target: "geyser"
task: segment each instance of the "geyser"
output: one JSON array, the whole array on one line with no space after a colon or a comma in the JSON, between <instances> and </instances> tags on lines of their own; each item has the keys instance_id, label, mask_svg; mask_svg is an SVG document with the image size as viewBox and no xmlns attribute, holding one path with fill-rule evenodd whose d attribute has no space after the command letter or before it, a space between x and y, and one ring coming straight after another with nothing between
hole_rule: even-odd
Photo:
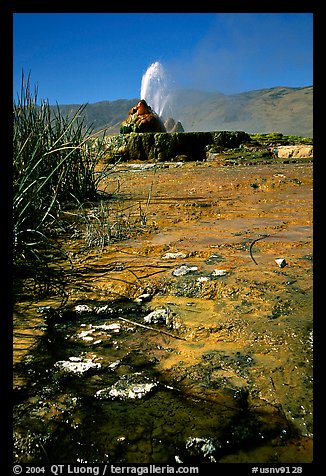
<instances>
[{"instance_id":1,"label":"geyser","mask_svg":"<svg viewBox=\"0 0 326 476\"><path fill-rule=\"evenodd\" d=\"M128 117L121 124L120 133L125 134L132 132L184 132L182 125L179 121L177 122L170 116L167 115L168 110L171 111L171 101L172 97L169 78L161 63L155 62L149 66L142 78L141 85L140 100L128 113Z\"/></svg>"},{"instance_id":2,"label":"geyser","mask_svg":"<svg viewBox=\"0 0 326 476\"><path fill-rule=\"evenodd\" d=\"M170 96L170 89L169 80L166 72L162 64L159 61L152 63L142 77L141 86L140 98L145 100L152 108L160 118L163 116L164 111L167 107Z\"/></svg>"}]
</instances>

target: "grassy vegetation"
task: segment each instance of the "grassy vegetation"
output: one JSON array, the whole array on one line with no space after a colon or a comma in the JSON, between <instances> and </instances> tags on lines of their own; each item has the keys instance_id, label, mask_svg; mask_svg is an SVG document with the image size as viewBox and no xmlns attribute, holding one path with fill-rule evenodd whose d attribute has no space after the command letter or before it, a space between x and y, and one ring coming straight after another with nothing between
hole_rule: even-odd
<instances>
[{"instance_id":1,"label":"grassy vegetation","mask_svg":"<svg viewBox=\"0 0 326 476\"><path fill-rule=\"evenodd\" d=\"M50 106L46 100L37 101L37 87L31 92L30 77L26 79L23 74L20 94L13 106L13 242L14 294L21 299L25 293L29 298L33 295L64 294L65 285L68 278L67 265L70 261L63 244L65 239L84 239L85 247L81 246L81 252L95 247L100 248L142 232L146 227L146 208L131 206L124 207L112 200L112 194L101 189L101 184L114 170L114 165L102 165L106 152L105 135L93 134L92 127L85 125L85 106L81 106L72 114L63 115L61 108Z\"/></svg>"},{"instance_id":2,"label":"grassy vegetation","mask_svg":"<svg viewBox=\"0 0 326 476\"><path fill-rule=\"evenodd\" d=\"M302 145L304 144L309 145L313 145L313 139L309 137L305 137L290 135L284 135L281 133L276 132L272 133L260 133L250 134L250 137L253 143L256 143L262 145L266 145L270 144L273 145L277 144L278 145L294 145L298 144Z\"/></svg>"},{"instance_id":3,"label":"grassy vegetation","mask_svg":"<svg viewBox=\"0 0 326 476\"><path fill-rule=\"evenodd\" d=\"M64 117L58 107L56 111L51 111L48 102L43 100L37 105L37 87L31 92L30 77L26 79L23 74L20 95L13 106L13 253L15 272L15 277L30 275L41 280L47 278L53 271L53 262L55 258L64 257L64 252L57 242L58 233L65 231L67 225L62 218L62 211L73 204L75 206L87 199L95 198L97 186L94 173L100 147L94 151L93 142L89 140L91 129L85 127L82 117L84 106L80 106L72 118Z\"/></svg>"}]
</instances>

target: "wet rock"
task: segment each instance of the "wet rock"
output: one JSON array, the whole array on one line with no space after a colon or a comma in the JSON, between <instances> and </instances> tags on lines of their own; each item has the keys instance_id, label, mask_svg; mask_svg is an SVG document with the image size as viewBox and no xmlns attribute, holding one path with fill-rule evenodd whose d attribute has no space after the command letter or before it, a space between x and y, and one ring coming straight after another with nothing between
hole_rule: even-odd
<instances>
[{"instance_id":1,"label":"wet rock","mask_svg":"<svg viewBox=\"0 0 326 476\"><path fill-rule=\"evenodd\" d=\"M79 357L70 357L69 360L58 361L54 364L55 368L59 369L65 373L81 376L100 369L102 364L98 363L94 363L92 359L83 359Z\"/></svg>"},{"instance_id":2,"label":"wet rock","mask_svg":"<svg viewBox=\"0 0 326 476\"><path fill-rule=\"evenodd\" d=\"M144 317L144 321L148 324L165 324L168 329L179 330L183 326L183 322L180 316L170 310L168 306L164 308L155 310L146 316Z\"/></svg>"},{"instance_id":3,"label":"wet rock","mask_svg":"<svg viewBox=\"0 0 326 476\"><path fill-rule=\"evenodd\" d=\"M141 303L145 302L150 301L152 297L151 294L147 293L144 293L142 294L135 299L136 302Z\"/></svg>"},{"instance_id":4,"label":"wet rock","mask_svg":"<svg viewBox=\"0 0 326 476\"><path fill-rule=\"evenodd\" d=\"M144 321L148 324L153 324L162 323L166 324L169 316L169 309L167 308L161 308L163 309L158 309L151 312L151 313L144 317Z\"/></svg>"},{"instance_id":5,"label":"wet rock","mask_svg":"<svg viewBox=\"0 0 326 476\"><path fill-rule=\"evenodd\" d=\"M76 335L71 336L72 340L81 340L87 343L94 345L101 343L103 339L107 340L111 338L111 333L119 333L121 330L121 323L114 322L109 324L105 323L99 325L89 324L81 324L80 330Z\"/></svg>"},{"instance_id":6,"label":"wet rock","mask_svg":"<svg viewBox=\"0 0 326 476\"><path fill-rule=\"evenodd\" d=\"M57 308L50 306L41 306L37 308L37 313L43 315L45 323L47 326L51 326L64 321L67 320L75 318L76 314L75 310L69 309L63 309Z\"/></svg>"},{"instance_id":7,"label":"wet rock","mask_svg":"<svg viewBox=\"0 0 326 476\"><path fill-rule=\"evenodd\" d=\"M76 305L74 308L75 312L78 314L89 314L93 312L93 310L90 306L81 304L82 305Z\"/></svg>"},{"instance_id":8,"label":"wet rock","mask_svg":"<svg viewBox=\"0 0 326 476\"><path fill-rule=\"evenodd\" d=\"M177 279L172 278L168 283L169 289L169 293L173 296L182 296L190 298L200 298L202 293L202 288L205 287L205 282L214 280L208 276L198 275L196 273L194 277L190 272L188 275L182 276ZM204 278L208 278L207 280Z\"/></svg>"},{"instance_id":9,"label":"wet rock","mask_svg":"<svg viewBox=\"0 0 326 476\"><path fill-rule=\"evenodd\" d=\"M52 310L53 312L53 308L50 306L39 306L37 309L37 313L42 314L47 314L51 313Z\"/></svg>"},{"instance_id":10,"label":"wet rock","mask_svg":"<svg viewBox=\"0 0 326 476\"><path fill-rule=\"evenodd\" d=\"M87 330L84 330L78 333L77 336L78 339L81 339L86 342L92 342L94 339L94 337L89 334L91 334L96 330L92 328L91 328Z\"/></svg>"},{"instance_id":11,"label":"wet rock","mask_svg":"<svg viewBox=\"0 0 326 476\"><path fill-rule=\"evenodd\" d=\"M110 370L114 370L115 369L121 364L121 360L116 360L118 361L115 361L108 365L108 367Z\"/></svg>"},{"instance_id":12,"label":"wet rock","mask_svg":"<svg viewBox=\"0 0 326 476\"><path fill-rule=\"evenodd\" d=\"M51 306L42 306L37 309L37 312L44 315L44 317L46 324L50 324L63 323L66 321L81 317L93 315L97 315L102 316L115 314L115 310L108 304L99 305L79 304L78 304L61 309L61 308L58 309Z\"/></svg>"},{"instance_id":13,"label":"wet rock","mask_svg":"<svg viewBox=\"0 0 326 476\"><path fill-rule=\"evenodd\" d=\"M308 338L308 342L310 350L313 352L313 345L314 341L313 334L313 329L309 331Z\"/></svg>"},{"instance_id":14,"label":"wet rock","mask_svg":"<svg viewBox=\"0 0 326 476\"><path fill-rule=\"evenodd\" d=\"M216 453L217 449L213 440L209 438L195 437L189 437L186 442L186 449L188 453L191 457L198 457L204 461L215 463L216 461L214 454Z\"/></svg>"},{"instance_id":15,"label":"wet rock","mask_svg":"<svg viewBox=\"0 0 326 476\"><path fill-rule=\"evenodd\" d=\"M95 308L95 313L98 315L104 315L113 314L114 312L114 310L108 305L104 305Z\"/></svg>"},{"instance_id":16,"label":"wet rock","mask_svg":"<svg viewBox=\"0 0 326 476\"><path fill-rule=\"evenodd\" d=\"M121 328L121 325L118 323L113 323L109 324L105 324L94 326L92 327L96 330L108 331L115 332L115 333L120 332Z\"/></svg>"},{"instance_id":17,"label":"wet rock","mask_svg":"<svg viewBox=\"0 0 326 476\"><path fill-rule=\"evenodd\" d=\"M172 274L172 275L177 277L184 276L190 273L198 271L198 267L196 266L191 266L183 265L173 271Z\"/></svg>"},{"instance_id":18,"label":"wet rock","mask_svg":"<svg viewBox=\"0 0 326 476\"><path fill-rule=\"evenodd\" d=\"M106 400L107 399L112 400L116 399L123 400L133 400L140 399L144 397L151 392L157 385L157 383L152 381L145 377L140 374L135 374L131 376L124 376L113 385L109 387L99 390L95 394L95 398L102 400Z\"/></svg>"},{"instance_id":19,"label":"wet rock","mask_svg":"<svg viewBox=\"0 0 326 476\"><path fill-rule=\"evenodd\" d=\"M178 315L174 313L170 313L166 321L166 325L168 329L172 329L178 331L184 327L184 324L182 318Z\"/></svg>"},{"instance_id":20,"label":"wet rock","mask_svg":"<svg viewBox=\"0 0 326 476\"><path fill-rule=\"evenodd\" d=\"M205 261L206 264L211 265L209 264L214 264L218 262L224 261L224 259L221 255L217 254L211 254Z\"/></svg>"},{"instance_id":21,"label":"wet rock","mask_svg":"<svg viewBox=\"0 0 326 476\"><path fill-rule=\"evenodd\" d=\"M124 127L124 133L113 137L108 145L107 150L108 156L114 160L119 158L125 161L140 161L155 160L161 162L178 160L182 156L183 160L192 161L206 161L206 146L213 145L228 148L233 148L237 147L244 142L250 141L249 135L244 132L240 131L190 132L175 132L171 133L161 132L135 132L133 126ZM120 145L123 141L123 146Z\"/></svg>"}]
</instances>

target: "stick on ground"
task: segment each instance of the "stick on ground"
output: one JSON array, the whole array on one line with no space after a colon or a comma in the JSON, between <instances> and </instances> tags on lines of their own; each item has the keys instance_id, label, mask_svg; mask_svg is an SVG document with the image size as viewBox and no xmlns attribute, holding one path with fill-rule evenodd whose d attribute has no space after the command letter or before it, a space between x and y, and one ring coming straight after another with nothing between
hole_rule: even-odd
<instances>
[{"instance_id":1,"label":"stick on ground","mask_svg":"<svg viewBox=\"0 0 326 476\"><path fill-rule=\"evenodd\" d=\"M258 241L263 239L271 235L268 234L266 235L264 235L256 239L251 242L249 250L250 256L255 264L258 265L258 264L254 258L252 254L252 248L254 244Z\"/></svg>"},{"instance_id":2,"label":"stick on ground","mask_svg":"<svg viewBox=\"0 0 326 476\"><path fill-rule=\"evenodd\" d=\"M128 323L134 325L147 329L147 330L151 330L155 332L164 334L176 339L182 340L186 341L186 339L184 338L173 334L160 329L156 329L149 326L144 325L127 319L120 317L117 318Z\"/></svg>"}]
</instances>

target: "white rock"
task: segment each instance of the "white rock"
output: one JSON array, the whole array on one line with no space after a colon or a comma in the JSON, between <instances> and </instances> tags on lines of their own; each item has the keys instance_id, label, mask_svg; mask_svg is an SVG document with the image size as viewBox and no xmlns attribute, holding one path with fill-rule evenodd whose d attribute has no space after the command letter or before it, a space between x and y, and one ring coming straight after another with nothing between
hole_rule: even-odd
<instances>
[{"instance_id":1,"label":"white rock","mask_svg":"<svg viewBox=\"0 0 326 476\"><path fill-rule=\"evenodd\" d=\"M225 270L220 269L216 269L212 272L212 276L223 276L227 275L227 271Z\"/></svg>"},{"instance_id":2,"label":"white rock","mask_svg":"<svg viewBox=\"0 0 326 476\"><path fill-rule=\"evenodd\" d=\"M185 253L181 252L169 252L162 256L162 259L171 259L186 258L187 255Z\"/></svg>"},{"instance_id":3,"label":"white rock","mask_svg":"<svg viewBox=\"0 0 326 476\"><path fill-rule=\"evenodd\" d=\"M151 294L147 293L143 293L143 294L139 296L134 300L137 302L141 303L145 301L149 301L151 298Z\"/></svg>"},{"instance_id":4,"label":"white rock","mask_svg":"<svg viewBox=\"0 0 326 476\"><path fill-rule=\"evenodd\" d=\"M191 266L183 265L176 269L172 272L173 276L179 277L182 276L186 275L192 272L194 272L198 270L198 267L196 266Z\"/></svg>"},{"instance_id":5,"label":"white rock","mask_svg":"<svg viewBox=\"0 0 326 476\"><path fill-rule=\"evenodd\" d=\"M213 455L216 450L215 446L210 438L188 437L186 443L186 448L191 454L195 455L202 454L203 456L208 458L210 462L217 462Z\"/></svg>"},{"instance_id":6,"label":"white rock","mask_svg":"<svg viewBox=\"0 0 326 476\"><path fill-rule=\"evenodd\" d=\"M312 158L313 156L313 146L311 145L291 145L289 146L280 146L275 149L274 150L278 158Z\"/></svg>"},{"instance_id":7,"label":"white rock","mask_svg":"<svg viewBox=\"0 0 326 476\"><path fill-rule=\"evenodd\" d=\"M75 307L75 311L79 314L87 313L91 313L92 312L92 308L90 306L86 305L76 305Z\"/></svg>"},{"instance_id":8,"label":"white rock","mask_svg":"<svg viewBox=\"0 0 326 476\"><path fill-rule=\"evenodd\" d=\"M82 359L80 357L76 357L73 356L69 357L69 361L74 362L81 362Z\"/></svg>"},{"instance_id":9,"label":"white rock","mask_svg":"<svg viewBox=\"0 0 326 476\"><path fill-rule=\"evenodd\" d=\"M313 334L313 329L309 332L308 336L308 340L309 346L311 351L313 351L313 339L314 341Z\"/></svg>"},{"instance_id":10,"label":"white rock","mask_svg":"<svg viewBox=\"0 0 326 476\"><path fill-rule=\"evenodd\" d=\"M210 280L210 279L211 278L202 276L198 278L197 277L197 282L200 283L206 282Z\"/></svg>"},{"instance_id":11,"label":"white rock","mask_svg":"<svg viewBox=\"0 0 326 476\"><path fill-rule=\"evenodd\" d=\"M103 314L113 313L113 309L108 305L105 305L101 306L97 308L96 309L96 314L100 315Z\"/></svg>"},{"instance_id":12,"label":"white rock","mask_svg":"<svg viewBox=\"0 0 326 476\"><path fill-rule=\"evenodd\" d=\"M91 344L93 345L97 345L103 342L101 341L103 340L99 339L95 341Z\"/></svg>"},{"instance_id":13,"label":"white rock","mask_svg":"<svg viewBox=\"0 0 326 476\"><path fill-rule=\"evenodd\" d=\"M144 321L149 324L156 323L162 323L166 324L167 319L169 315L169 313L168 309L164 308L160 309L158 309L151 312L151 313L144 317Z\"/></svg>"},{"instance_id":14,"label":"white rock","mask_svg":"<svg viewBox=\"0 0 326 476\"><path fill-rule=\"evenodd\" d=\"M114 369L119 366L119 365L121 362L122 361L118 360L114 362L113 362L108 366L110 369Z\"/></svg>"},{"instance_id":15,"label":"white rock","mask_svg":"<svg viewBox=\"0 0 326 476\"><path fill-rule=\"evenodd\" d=\"M72 361L70 356L69 360L65 361L59 361L55 363L55 367L56 367L68 373L77 374L77 375L81 375L91 370L96 370L101 368L101 364L99 363L95 363L90 359L86 359L83 361Z\"/></svg>"},{"instance_id":16,"label":"white rock","mask_svg":"<svg viewBox=\"0 0 326 476\"><path fill-rule=\"evenodd\" d=\"M118 323L113 323L111 324L104 324L96 326L94 326L94 329L99 330L108 331L119 332L121 328L121 325Z\"/></svg>"},{"instance_id":17,"label":"white rock","mask_svg":"<svg viewBox=\"0 0 326 476\"><path fill-rule=\"evenodd\" d=\"M127 377L125 378L123 377L112 386L97 391L94 396L99 399L118 399L123 400L136 399L140 399L150 392L158 385L154 382L140 382L138 378L134 376Z\"/></svg>"},{"instance_id":18,"label":"white rock","mask_svg":"<svg viewBox=\"0 0 326 476\"><path fill-rule=\"evenodd\" d=\"M282 268L286 266L286 264L287 264L285 259L283 258L278 258L280 259L276 259L275 261L281 269Z\"/></svg>"},{"instance_id":19,"label":"white rock","mask_svg":"<svg viewBox=\"0 0 326 476\"><path fill-rule=\"evenodd\" d=\"M93 339L93 337L89 335L92 334L94 331L94 329L90 329L90 330L81 331L81 332L77 334L77 337L85 341L92 341Z\"/></svg>"}]
</instances>

